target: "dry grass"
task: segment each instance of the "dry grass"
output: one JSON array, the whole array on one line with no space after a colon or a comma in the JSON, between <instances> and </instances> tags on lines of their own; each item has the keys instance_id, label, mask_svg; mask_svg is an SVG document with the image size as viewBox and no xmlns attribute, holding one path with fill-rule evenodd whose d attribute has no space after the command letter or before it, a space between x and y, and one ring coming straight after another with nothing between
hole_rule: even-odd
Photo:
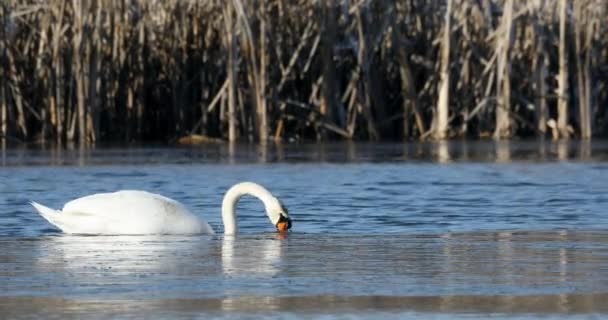
<instances>
[{"instance_id":1,"label":"dry grass","mask_svg":"<svg viewBox=\"0 0 608 320\"><path fill-rule=\"evenodd\" d=\"M356 0L348 1L276 0L272 1L116 0L3 0L0 9L0 135L25 140L78 141L83 144L99 141L171 140L192 133L231 140L262 141L273 139L410 139L493 136L498 139L520 136L588 137L607 134L607 80L608 39L602 36L608 23L608 2L600 0L518 0L374 1Z\"/></svg>"}]
</instances>

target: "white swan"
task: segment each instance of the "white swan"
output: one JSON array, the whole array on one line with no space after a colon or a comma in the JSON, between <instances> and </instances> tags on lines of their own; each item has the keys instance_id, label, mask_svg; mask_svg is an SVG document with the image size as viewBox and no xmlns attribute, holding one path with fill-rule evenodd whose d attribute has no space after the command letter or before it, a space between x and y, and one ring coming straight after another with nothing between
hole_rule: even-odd
<instances>
[{"instance_id":1,"label":"white swan","mask_svg":"<svg viewBox=\"0 0 608 320\"><path fill-rule=\"evenodd\" d=\"M193 214L180 203L169 198L144 191L130 190L117 191L119 192L94 194L73 200L65 204L62 210L55 210L34 202L30 202L41 216L64 232L71 234L119 235L174 234L213 234L214 232L210 225ZM243 195L251 195L261 200L265 207L266 213L273 225L281 232L287 232L291 227L291 220L286 209L279 200L263 187L251 182L243 182L235 185L228 190L223 199L222 206L222 218L225 234L236 234L238 230L235 208L238 201Z\"/></svg>"}]
</instances>

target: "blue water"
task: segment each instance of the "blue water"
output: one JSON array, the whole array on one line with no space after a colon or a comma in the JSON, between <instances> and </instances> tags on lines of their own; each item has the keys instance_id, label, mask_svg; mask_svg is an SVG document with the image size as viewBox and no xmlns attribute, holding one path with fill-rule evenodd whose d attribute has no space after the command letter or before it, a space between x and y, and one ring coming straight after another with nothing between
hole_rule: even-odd
<instances>
[{"instance_id":1,"label":"blue water","mask_svg":"<svg viewBox=\"0 0 608 320\"><path fill-rule=\"evenodd\" d=\"M608 166L604 145L512 143L507 145L450 143L446 145L310 145L261 148L249 146L212 146L196 148L99 148L92 150L4 149L0 178L0 313L11 317L140 317L300 318L305 317L388 318L484 318L489 315L514 318L606 315L608 292L608 214L604 211L608 200ZM219 235L180 237L88 237L63 235L37 215L28 203L31 199L57 209L73 198L93 193L129 189L143 189L175 198L221 233L220 206L223 194L235 182L250 180L264 185L285 203L294 221L292 232L285 237L277 235L263 213L262 203L246 197L237 205L242 234L234 238Z\"/></svg>"}]
</instances>

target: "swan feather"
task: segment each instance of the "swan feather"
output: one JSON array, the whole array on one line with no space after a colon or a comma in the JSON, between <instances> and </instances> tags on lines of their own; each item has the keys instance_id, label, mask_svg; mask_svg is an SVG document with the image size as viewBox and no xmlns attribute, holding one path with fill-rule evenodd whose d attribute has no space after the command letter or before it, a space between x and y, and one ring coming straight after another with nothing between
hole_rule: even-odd
<instances>
[{"instance_id":1,"label":"swan feather","mask_svg":"<svg viewBox=\"0 0 608 320\"><path fill-rule=\"evenodd\" d=\"M199 234L214 234L213 230L208 224L195 216L181 204L169 198L156 194L144 191L132 190L123 190L115 192L95 194L76 199L66 203L61 211L56 211L38 204L32 203L40 214L63 231L67 233L90 234Z\"/></svg>"}]
</instances>

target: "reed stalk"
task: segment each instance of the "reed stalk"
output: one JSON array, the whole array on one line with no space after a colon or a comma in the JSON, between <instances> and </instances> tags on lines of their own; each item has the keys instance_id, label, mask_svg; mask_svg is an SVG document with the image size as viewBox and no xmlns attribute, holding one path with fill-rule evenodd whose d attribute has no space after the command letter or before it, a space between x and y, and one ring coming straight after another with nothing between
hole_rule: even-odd
<instances>
[{"instance_id":1,"label":"reed stalk","mask_svg":"<svg viewBox=\"0 0 608 320\"><path fill-rule=\"evenodd\" d=\"M435 138L440 139L445 139L448 134L449 96L450 90L450 52L452 28L451 28L453 0L447 0L447 8L445 14L445 23L443 29L443 33L441 45L441 56L440 63L441 63L439 80L440 80L436 115L435 132Z\"/></svg>"},{"instance_id":2,"label":"reed stalk","mask_svg":"<svg viewBox=\"0 0 608 320\"><path fill-rule=\"evenodd\" d=\"M551 135L555 138L605 136L608 132L608 73L608 40L604 36L608 23L608 3L595 0L481 0L412 1L333 0L329 1L295 0L218 1L172 0L59 0L42 3L30 0L0 1L0 135L24 141L91 144L107 141L176 141L184 135L201 134L212 137L195 141L239 140L266 141L321 139L372 140L468 137L502 139Z\"/></svg>"},{"instance_id":3,"label":"reed stalk","mask_svg":"<svg viewBox=\"0 0 608 320\"><path fill-rule=\"evenodd\" d=\"M569 0L559 0L559 66L557 96L558 96L557 117L557 132L554 136L554 138L562 137L567 139L570 135L568 130L569 108L569 96L568 92L569 86L568 54L567 39L567 21L569 18L567 14L569 6Z\"/></svg>"}]
</instances>

